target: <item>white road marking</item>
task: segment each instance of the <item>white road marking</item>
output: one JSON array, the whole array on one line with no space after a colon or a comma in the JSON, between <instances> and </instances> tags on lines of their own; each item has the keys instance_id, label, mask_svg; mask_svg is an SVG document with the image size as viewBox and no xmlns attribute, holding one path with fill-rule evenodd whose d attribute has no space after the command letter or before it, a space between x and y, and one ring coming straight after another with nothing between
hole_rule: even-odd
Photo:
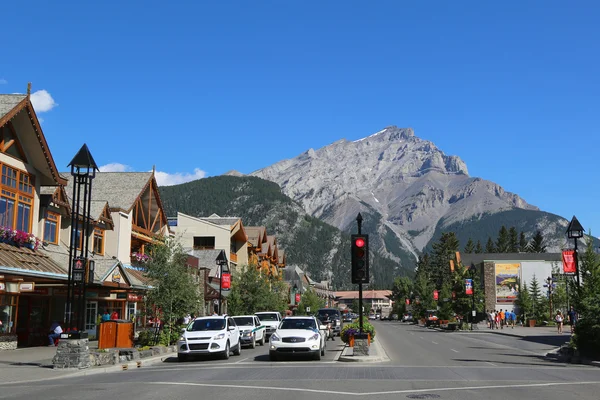
<instances>
[{"instance_id":1,"label":"white road marking","mask_svg":"<svg viewBox=\"0 0 600 400\"><path fill-rule=\"evenodd\" d=\"M433 344L437 345L440 344L434 341L432 341Z\"/></svg>"},{"instance_id":2,"label":"white road marking","mask_svg":"<svg viewBox=\"0 0 600 400\"><path fill-rule=\"evenodd\" d=\"M419 335L420 339L423 339L424 341L424 337L420 336Z\"/></svg>"},{"instance_id":3,"label":"white road marking","mask_svg":"<svg viewBox=\"0 0 600 400\"><path fill-rule=\"evenodd\" d=\"M505 389L518 388L547 387L562 386L585 385L600 385L600 381L592 381L584 382L570 381L568 382L554 382L525 384L503 385L473 386L420 389L413 389L389 391L359 393L327 390L321 390L305 388L276 387L266 386L239 385L223 384L201 383L175 382L144 382L144 384L161 385L187 386L210 387L225 389L250 389L270 391L300 392L304 392L324 394L333 394L347 396L356 396L360 397L365 396L414 393L433 392L458 391L473 390Z\"/></svg>"},{"instance_id":4,"label":"white road marking","mask_svg":"<svg viewBox=\"0 0 600 400\"><path fill-rule=\"evenodd\" d=\"M239 364L249 359L250 358L246 358L239 361L233 363L235 364Z\"/></svg>"},{"instance_id":5,"label":"white road marking","mask_svg":"<svg viewBox=\"0 0 600 400\"><path fill-rule=\"evenodd\" d=\"M494 367L498 366L497 365L491 362L485 362L488 364Z\"/></svg>"},{"instance_id":6,"label":"white road marking","mask_svg":"<svg viewBox=\"0 0 600 400\"><path fill-rule=\"evenodd\" d=\"M456 353L458 353L460 352L454 349L449 349L452 351Z\"/></svg>"}]
</instances>

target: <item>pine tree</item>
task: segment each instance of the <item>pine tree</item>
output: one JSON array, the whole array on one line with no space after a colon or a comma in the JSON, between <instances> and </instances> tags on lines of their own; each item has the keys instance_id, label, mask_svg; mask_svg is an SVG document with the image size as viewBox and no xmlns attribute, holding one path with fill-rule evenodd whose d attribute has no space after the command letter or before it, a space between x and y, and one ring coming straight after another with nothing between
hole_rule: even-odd
<instances>
[{"instance_id":1,"label":"pine tree","mask_svg":"<svg viewBox=\"0 0 600 400\"><path fill-rule=\"evenodd\" d=\"M541 232L541 231L538 230L528 245L528 252L533 253L545 253L546 249L545 240Z\"/></svg>"},{"instance_id":2,"label":"pine tree","mask_svg":"<svg viewBox=\"0 0 600 400\"><path fill-rule=\"evenodd\" d=\"M436 286L437 288L441 287L442 283L449 280L451 274L449 261L455 259L455 254L459 249L460 244L454 232L443 232L438 242L432 244L433 252L431 259L432 274L431 277L432 281Z\"/></svg>"},{"instance_id":3,"label":"pine tree","mask_svg":"<svg viewBox=\"0 0 600 400\"><path fill-rule=\"evenodd\" d=\"M481 242L482 241L478 240L475 248L475 253L477 254L481 254L483 251L482 244L481 246Z\"/></svg>"},{"instance_id":4,"label":"pine tree","mask_svg":"<svg viewBox=\"0 0 600 400\"><path fill-rule=\"evenodd\" d=\"M507 253L509 249L509 238L508 231L504 225L499 230L498 238L496 242L496 252L501 253Z\"/></svg>"},{"instance_id":5,"label":"pine tree","mask_svg":"<svg viewBox=\"0 0 600 400\"><path fill-rule=\"evenodd\" d=\"M542 301L542 297L541 288L539 282L534 273L529 290L529 294L531 299L532 309L532 318L540 321L544 312Z\"/></svg>"},{"instance_id":6,"label":"pine tree","mask_svg":"<svg viewBox=\"0 0 600 400\"><path fill-rule=\"evenodd\" d=\"M488 237L488 240L486 244L485 251L487 253L496 253L496 249L495 248L494 243L491 237Z\"/></svg>"},{"instance_id":7,"label":"pine tree","mask_svg":"<svg viewBox=\"0 0 600 400\"><path fill-rule=\"evenodd\" d=\"M518 234L516 229L514 226L509 229L509 250L507 250L511 253L518 253L519 251L519 245Z\"/></svg>"},{"instance_id":8,"label":"pine tree","mask_svg":"<svg viewBox=\"0 0 600 400\"><path fill-rule=\"evenodd\" d=\"M518 292L517 299L515 304L517 307L520 318L519 319L524 322L529 318L532 317L532 304L530 295L526 283L524 282Z\"/></svg>"},{"instance_id":9,"label":"pine tree","mask_svg":"<svg viewBox=\"0 0 600 400\"><path fill-rule=\"evenodd\" d=\"M522 252L526 252L527 250L528 240L527 242L525 234L522 230L520 233L519 244L519 251Z\"/></svg>"},{"instance_id":10,"label":"pine tree","mask_svg":"<svg viewBox=\"0 0 600 400\"><path fill-rule=\"evenodd\" d=\"M471 254L475 252L475 246L471 238L469 238L465 246L464 251L467 254Z\"/></svg>"}]
</instances>

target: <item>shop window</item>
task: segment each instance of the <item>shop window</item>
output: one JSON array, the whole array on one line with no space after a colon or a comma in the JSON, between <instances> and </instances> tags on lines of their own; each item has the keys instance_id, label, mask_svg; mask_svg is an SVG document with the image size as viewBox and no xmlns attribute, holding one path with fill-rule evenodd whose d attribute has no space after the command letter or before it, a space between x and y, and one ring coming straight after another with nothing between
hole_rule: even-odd
<instances>
[{"instance_id":1,"label":"shop window","mask_svg":"<svg viewBox=\"0 0 600 400\"><path fill-rule=\"evenodd\" d=\"M93 252L96 254L103 255L104 253L104 230L97 228L94 229L93 246Z\"/></svg>"},{"instance_id":2,"label":"shop window","mask_svg":"<svg viewBox=\"0 0 600 400\"><path fill-rule=\"evenodd\" d=\"M94 301L88 301L86 304L86 312L85 329L88 330L92 330L96 329L96 324L98 313L98 303Z\"/></svg>"},{"instance_id":3,"label":"shop window","mask_svg":"<svg viewBox=\"0 0 600 400\"><path fill-rule=\"evenodd\" d=\"M16 315L17 297L12 295L0 295L0 333L15 333L16 327L14 323Z\"/></svg>"},{"instance_id":4,"label":"shop window","mask_svg":"<svg viewBox=\"0 0 600 400\"><path fill-rule=\"evenodd\" d=\"M2 164L1 167L1 177L0 181L1 185L0 200L0 226L23 231L30 233L31 231L34 190L33 177L21 171Z\"/></svg>"},{"instance_id":5,"label":"shop window","mask_svg":"<svg viewBox=\"0 0 600 400\"><path fill-rule=\"evenodd\" d=\"M43 238L45 242L56 244L58 244L59 237L60 223L60 218L59 214L50 211L46 211L45 215L44 230L44 234Z\"/></svg>"}]
</instances>

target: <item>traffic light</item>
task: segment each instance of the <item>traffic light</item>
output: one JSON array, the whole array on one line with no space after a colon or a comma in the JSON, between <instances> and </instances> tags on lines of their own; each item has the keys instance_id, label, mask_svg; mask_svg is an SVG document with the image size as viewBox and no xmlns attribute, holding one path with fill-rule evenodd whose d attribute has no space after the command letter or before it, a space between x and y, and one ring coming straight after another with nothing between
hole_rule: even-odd
<instances>
[{"instance_id":1,"label":"traffic light","mask_svg":"<svg viewBox=\"0 0 600 400\"><path fill-rule=\"evenodd\" d=\"M369 262L368 239L368 235L353 234L351 237L352 242L351 245L352 280L353 284L369 283Z\"/></svg>"}]
</instances>

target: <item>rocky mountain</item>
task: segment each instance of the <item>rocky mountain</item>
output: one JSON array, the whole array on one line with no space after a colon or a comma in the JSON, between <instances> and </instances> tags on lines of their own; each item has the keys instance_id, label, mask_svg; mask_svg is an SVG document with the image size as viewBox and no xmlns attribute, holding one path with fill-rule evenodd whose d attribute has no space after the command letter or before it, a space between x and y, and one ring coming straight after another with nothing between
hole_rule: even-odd
<instances>
[{"instance_id":1,"label":"rocky mountain","mask_svg":"<svg viewBox=\"0 0 600 400\"><path fill-rule=\"evenodd\" d=\"M368 137L355 141L340 140L317 150L311 149L294 158L282 161L250 174L278 183L286 195L300 203L309 214L345 231L354 231L354 219L359 211L366 217L366 233L373 235L371 241L381 253L406 266L413 265L415 257L445 230L461 230L460 237L471 231L471 237L484 243L488 235L495 237L501 225L514 226L532 234L539 228L546 234L550 250L558 250L563 244L567 221L561 217L541 211L515 194L506 191L498 184L479 178L469 176L466 164L458 157L446 155L431 142L415 136L413 129L390 126Z\"/></svg>"},{"instance_id":2,"label":"rocky mountain","mask_svg":"<svg viewBox=\"0 0 600 400\"><path fill-rule=\"evenodd\" d=\"M316 281L331 279L335 290L352 289L350 281L350 238L348 234L312 216L308 215L301 205L281 192L281 188L275 183L254 177L240 177L238 172L232 171L228 175L202 179L180 185L159 187L161 199L168 216L175 216L178 211L192 216L208 216L215 213L221 216L241 217L245 226L266 226L268 235L276 235L279 245L286 250L287 264L298 266L307 272ZM412 274L410 268L403 268L377 252L372 252L372 261L381 267L372 274L377 287L389 287L395 276Z\"/></svg>"}]
</instances>

